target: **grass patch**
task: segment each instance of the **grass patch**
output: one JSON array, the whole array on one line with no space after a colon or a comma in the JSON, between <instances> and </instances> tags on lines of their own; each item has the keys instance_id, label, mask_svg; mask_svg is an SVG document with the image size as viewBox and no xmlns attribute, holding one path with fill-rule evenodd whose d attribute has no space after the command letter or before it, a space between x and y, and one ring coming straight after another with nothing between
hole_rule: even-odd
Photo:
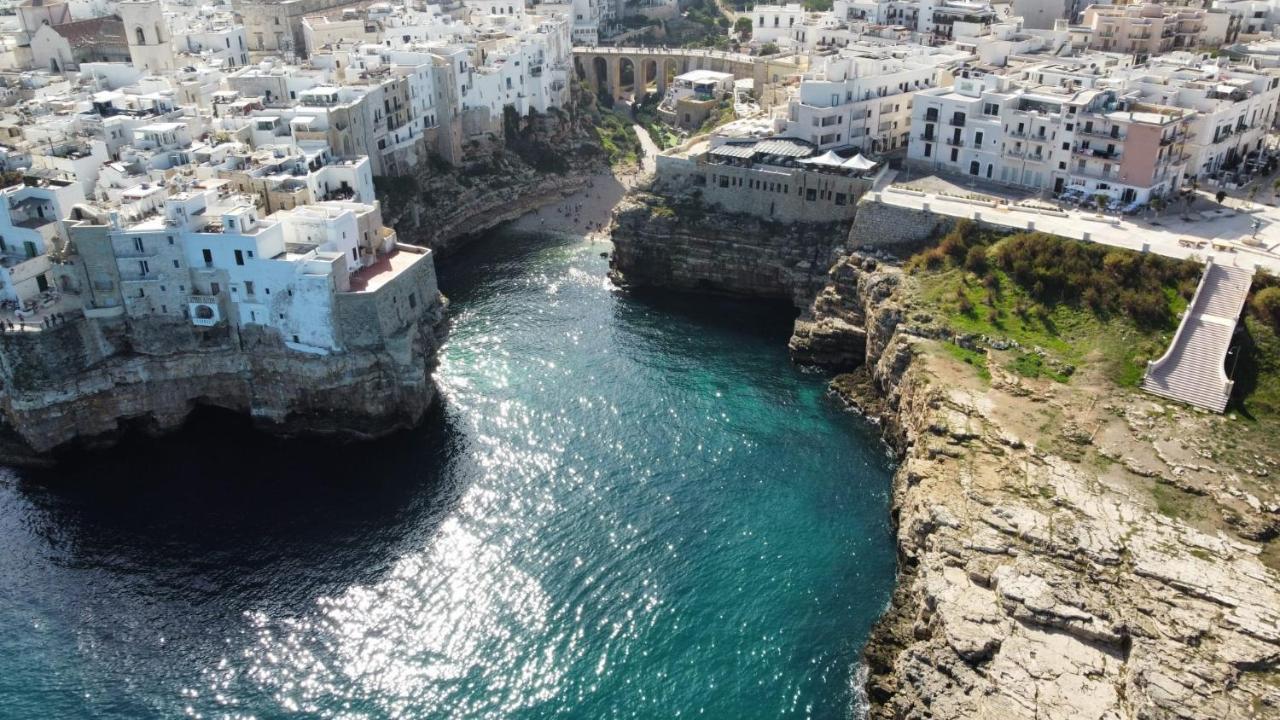
<instances>
[{"instance_id":1,"label":"grass patch","mask_svg":"<svg viewBox=\"0 0 1280 720\"><path fill-rule=\"evenodd\" d=\"M1032 352L1025 352L1017 355L1005 366L1014 373L1030 378L1048 377L1062 383L1066 383L1070 376L1061 371L1051 368L1040 354Z\"/></svg>"},{"instance_id":2,"label":"grass patch","mask_svg":"<svg viewBox=\"0 0 1280 720\"><path fill-rule=\"evenodd\" d=\"M1201 505L1202 498L1165 483L1155 482L1152 487L1152 495L1155 501L1158 512L1170 518L1188 521L1204 519L1205 514Z\"/></svg>"},{"instance_id":3,"label":"grass patch","mask_svg":"<svg viewBox=\"0 0 1280 720\"><path fill-rule=\"evenodd\" d=\"M1041 234L1016 233L1002 236L963 220L935 246L912 257L905 267L919 277L923 299L941 314L946 325L954 331L1015 341L1018 347L1008 369L1022 376L1068 382L1071 369L1087 363L1102 363L1105 376L1123 387L1137 387L1143 375L1147 361L1162 354L1177 327L1177 318L1194 290L1200 269L1195 264L1097 246Z\"/></svg>"},{"instance_id":4,"label":"grass patch","mask_svg":"<svg viewBox=\"0 0 1280 720\"><path fill-rule=\"evenodd\" d=\"M1280 289L1280 279L1265 273L1255 275L1250 298L1244 317L1237 358L1229 358L1226 369L1235 382L1228 411L1252 423L1260 423L1270 429L1280 421L1280 317L1266 300Z\"/></svg>"},{"instance_id":5,"label":"grass patch","mask_svg":"<svg viewBox=\"0 0 1280 720\"><path fill-rule=\"evenodd\" d=\"M642 149L631 124L612 112L604 111L598 113L594 127L598 139L607 156L611 166L635 166L638 162Z\"/></svg>"},{"instance_id":6,"label":"grass patch","mask_svg":"<svg viewBox=\"0 0 1280 720\"><path fill-rule=\"evenodd\" d=\"M987 356L983 353L965 348L950 342L942 342L941 346L948 355L960 361L973 367L980 378L987 382L992 379L987 364Z\"/></svg>"}]
</instances>

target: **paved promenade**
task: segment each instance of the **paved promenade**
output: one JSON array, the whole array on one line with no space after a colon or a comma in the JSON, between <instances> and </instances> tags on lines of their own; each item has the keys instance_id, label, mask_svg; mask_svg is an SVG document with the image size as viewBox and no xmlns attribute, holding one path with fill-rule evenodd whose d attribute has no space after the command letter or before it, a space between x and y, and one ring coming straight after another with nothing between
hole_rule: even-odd
<instances>
[{"instance_id":1,"label":"paved promenade","mask_svg":"<svg viewBox=\"0 0 1280 720\"><path fill-rule=\"evenodd\" d=\"M1227 201L1232 207L1224 208L1205 195L1185 218L1180 207L1167 209L1157 217L1149 213L1133 217L1120 217L1072 208L1047 210L1055 205L1049 201L1001 198L985 189L972 194L992 197L994 201L983 201L934 192L909 189L919 183L913 182L910 186L888 185L868 196L893 206L926 210L950 216L976 219L993 224L1047 233L1178 258L1192 258L1202 261L1211 255L1218 264L1245 267L1253 266L1280 275L1280 208L1233 199ZM1235 206L1249 206L1247 213Z\"/></svg>"}]
</instances>

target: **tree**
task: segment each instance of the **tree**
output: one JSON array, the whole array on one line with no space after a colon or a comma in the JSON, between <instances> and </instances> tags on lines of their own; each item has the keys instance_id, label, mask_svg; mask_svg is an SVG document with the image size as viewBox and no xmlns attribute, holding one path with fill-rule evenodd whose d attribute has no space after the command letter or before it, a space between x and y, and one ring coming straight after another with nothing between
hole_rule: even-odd
<instances>
[{"instance_id":1,"label":"tree","mask_svg":"<svg viewBox=\"0 0 1280 720\"><path fill-rule=\"evenodd\" d=\"M774 55L779 53L780 51L779 47L774 43L770 42L760 48L760 55Z\"/></svg>"},{"instance_id":2,"label":"tree","mask_svg":"<svg viewBox=\"0 0 1280 720\"><path fill-rule=\"evenodd\" d=\"M1219 190L1215 195L1215 199L1219 204L1223 204L1227 194L1224 190Z\"/></svg>"},{"instance_id":3,"label":"tree","mask_svg":"<svg viewBox=\"0 0 1280 720\"><path fill-rule=\"evenodd\" d=\"M1258 185L1253 185L1249 190L1247 194L1248 199L1251 204L1253 204L1260 189Z\"/></svg>"},{"instance_id":4,"label":"tree","mask_svg":"<svg viewBox=\"0 0 1280 720\"><path fill-rule=\"evenodd\" d=\"M1150 200L1149 205L1154 214L1158 217L1163 209L1165 208L1165 203L1162 197L1152 197Z\"/></svg>"},{"instance_id":5,"label":"tree","mask_svg":"<svg viewBox=\"0 0 1280 720\"><path fill-rule=\"evenodd\" d=\"M1251 307L1258 316L1273 327L1280 327L1280 287L1273 286L1258 291L1254 296L1251 302Z\"/></svg>"},{"instance_id":6,"label":"tree","mask_svg":"<svg viewBox=\"0 0 1280 720\"><path fill-rule=\"evenodd\" d=\"M1280 196L1280 178L1278 178L1273 181L1272 186L1273 202L1275 202L1278 194Z\"/></svg>"},{"instance_id":7,"label":"tree","mask_svg":"<svg viewBox=\"0 0 1280 720\"><path fill-rule=\"evenodd\" d=\"M752 33L753 25L750 17L739 17L734 26L734 30L744 39L750 37Z\"/></svg>"},{"instance_id":8,"label":"tree","mask_svg":"<svg viewBox=\"0 0 1280 720\"><path fill-rule=\"evenodd\" d=\"M1099 213L1103 212L1106 208L1109 202L1109 196L1104 193L1097 193L1094 198L1095 203Z\"/></svg>"}]
</instances>

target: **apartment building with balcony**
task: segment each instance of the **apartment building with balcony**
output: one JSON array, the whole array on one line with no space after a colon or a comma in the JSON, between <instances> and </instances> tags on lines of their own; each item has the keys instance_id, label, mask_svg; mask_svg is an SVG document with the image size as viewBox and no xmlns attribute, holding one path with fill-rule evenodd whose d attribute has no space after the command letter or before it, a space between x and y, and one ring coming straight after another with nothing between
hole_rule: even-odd
<instances>
[{"instance_id":1,"label":"apartment building with balcony","mask_svg":"<svg viewBox=\"0 0 1280 720\"><path fill-rule=\"evenodd\" d=\"M261 217L251 198L214 189L195 188L167 195L142 218L129 219L113 206L81 208L66 221L70 247L68 267L62 271L68 289L79 297L89 318L123 317L134 327L186 327L193 333L244 337L248 334L278 337L287 348L307 353L326 354L381 342L427 312L436 295L430 252L398 244L395 233L384 226L377 203L323 202Z\"/></svg>"},{"instance_id":2,"label":"apartment building with balcony","mask_svg":"<svg viewBox=\"0 0 1280 720\"><path fill-rule=\"evenodd\" d=\"M1088 47L1095 50L1131 54L1144 58L1179 49L1200 47L1203 43L1207 27L1210 35L1225 36L1225 28L1217 29L1229 17L1209 18L1206 10L1151 3L1129 5L1092 5L1083 12L1082 24L1088 31Z\"/></svg>"},{"instance_id":3,"label":"apartment building with balcony","mask_svg":"<svg viewBox=\"0 0 1280 720\"><path fill-rule=\"evenodd\" d=\"M30 173L17 185L0 190L0 294L0 300L25 304L53 286L49 253L63 242L59 220L76 204L85 201L79 184L64 176L51 176L47 173Z\"/></svg>"},{"instance_id":4,"label":"apartment building with balcony","mask_svg":"<svg viewBox=\"0 0 1280 720\"><path fill-rule=\"evenodd\" d=\"M1261 70L1247 65L1235 65L1222 58L1206 60L1196 53L1180 52L1153 59L1145 65L1116 73L1113 79L1130 92L1137 92L1144 101L1192 109L1197 112L1189 130L1186 151L1189 156L1188 172L1201 177L1235 167L1247 154L1262 149L1267 134L1275 125L1280 96L1280 69Z\"/></svg>"},{"instance_id":5,"label":"apartment building with balcony","mask_svg":"<svg viewBox=\"0 0 1280 720\"><path fill-rule=\"evenodd\" d=\"M916 92L934 87L950 68L972 57L964 53L916 45L882 45L857 44L823 57L813 69L804 75L797 91L789 103L785 136L803 139L822 150L855 147L865 152L887 152L904 147L909 139L913 97Z\"/></svg>"},{"instance_id":6,"label":"apartment building with balcony","mask_svg":"<svg viewBox=\"0 0 1280 720\"><path fill-rule=\"evenodd\" d=\"M1082 89L1024 84L1012 78L965 69L951 86L917 93L912 121L913 133L907 156L913 167L968 176L1055 194L1071 187L1093 194L1104 194L1123 202L1141 202L1174 191L1182 182L1188 158L1184 147L1195 111L1143 102L1108 89Z\"/></svg>"}]
</instances>

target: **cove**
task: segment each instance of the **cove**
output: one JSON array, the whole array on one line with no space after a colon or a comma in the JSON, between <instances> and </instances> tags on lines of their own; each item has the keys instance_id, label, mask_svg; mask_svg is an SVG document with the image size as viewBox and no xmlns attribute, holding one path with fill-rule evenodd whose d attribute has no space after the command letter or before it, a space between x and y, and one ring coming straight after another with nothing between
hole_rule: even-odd
<instances>
[{"instance_id":1,"label":"cove","mask_svg":"<svg viewBox=\"0 0 1280 720\"><path fill-rule=\"evenodd\" d=\"M454 323L437 371L443 402L423 427L379 442L352 445L267 439L226 418L201 418L174 437L125 444L45 472L5 470L0 488L0 717L649 718L847 718L856 714L859 652L892 589L895 568L888 505L892 465L872 427L839 409L825 394L825 377L797 370L786 358L789 317L766 307L719 299L633 297L610 286L602 247L578 239L504 233L484 237L439 267Z\"/></svg>"}]
</instances>

